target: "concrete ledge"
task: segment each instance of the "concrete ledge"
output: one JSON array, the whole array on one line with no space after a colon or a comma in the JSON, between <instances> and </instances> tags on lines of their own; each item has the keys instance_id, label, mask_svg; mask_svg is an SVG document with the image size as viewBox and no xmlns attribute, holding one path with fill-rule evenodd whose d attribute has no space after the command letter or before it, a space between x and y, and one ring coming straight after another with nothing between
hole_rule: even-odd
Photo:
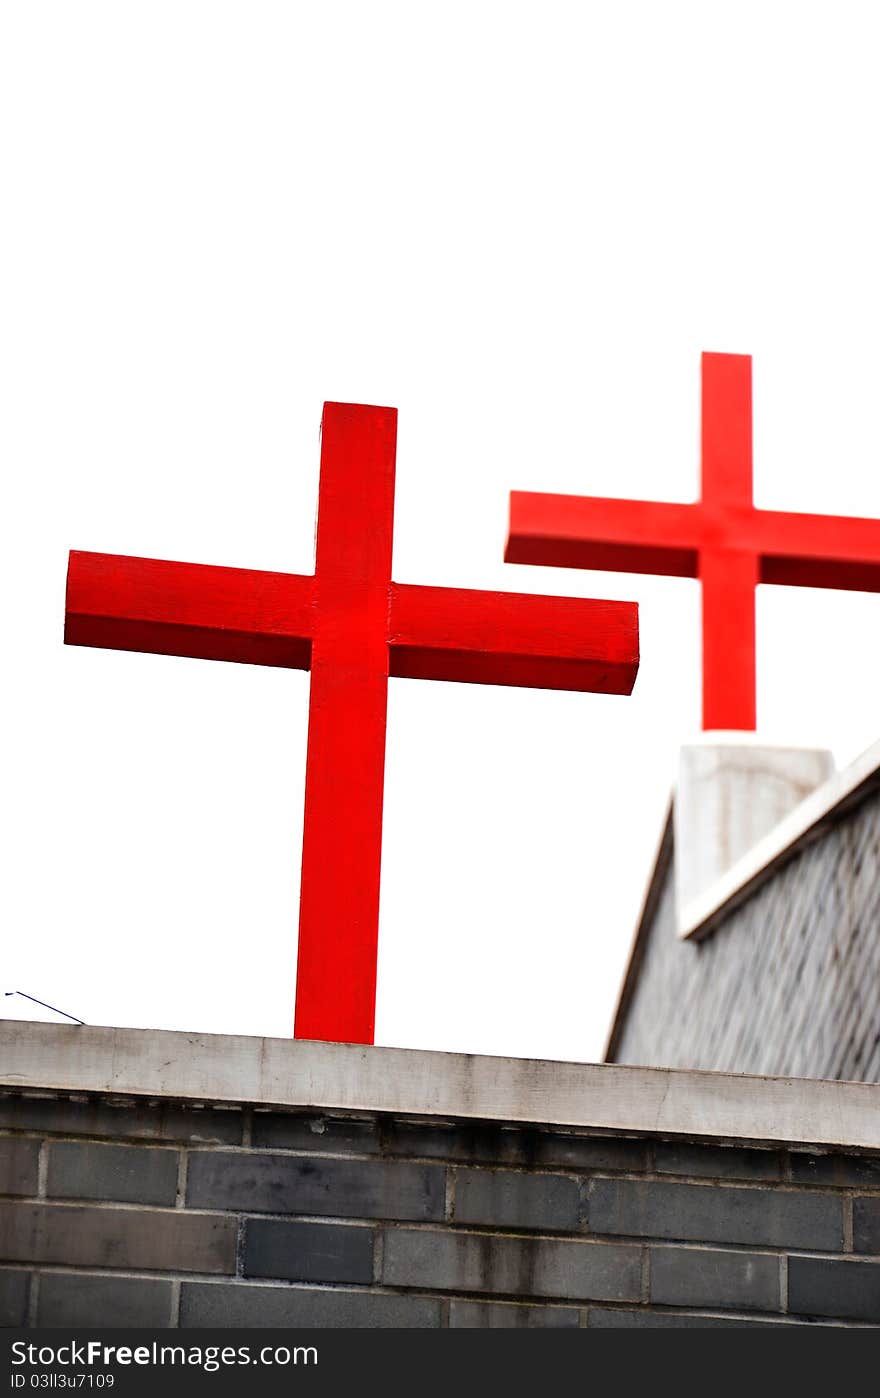
<instances>
[{"instance_id":1,"label":"concrete ledge","mask_svg":"<svg viewBox=\"0 0 880 1398\"><path fill-rule=\"evenodd\" d=\"M880 741L870 747L846 768L832 776L802 801L772 829L703 892L679 908L679 934L683 939L701 938L711 933L728 914L754 892L805 845L824 834L826 830L861 801L867 799L880 788Z\"/></svg>"},{"instance_id":2,"label":"concrete ledge","mask_svg":"<svg viewBox=\"0 0 880 1398\"><path fill-rule=\"evenodd\" d=\"M249 1037L0 1021L0 1088L160 1098L173 1101L284 1107L557 1125L634 1134L677 1135L748 1142L880 1150L880 1085L755 1077L605 1064L593 1065Z\"/></svg>"}]
</instances>

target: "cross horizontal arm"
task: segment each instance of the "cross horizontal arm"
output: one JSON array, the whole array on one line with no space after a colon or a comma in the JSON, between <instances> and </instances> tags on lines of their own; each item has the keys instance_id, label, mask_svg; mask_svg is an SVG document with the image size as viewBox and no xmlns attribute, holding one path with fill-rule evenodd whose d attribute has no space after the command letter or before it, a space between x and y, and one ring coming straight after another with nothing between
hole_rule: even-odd
<instances>
[{"instance_id":1,"label":"cross horizontal arm","mask_svg":"<svg viewBox=\"0 0 880 1398\"><path fill-rule=\"evenodd\" d=\"M880 519L761 510L742 505L678 504L512 491L510 501L510 527L504 559L509 562L691 577L700 576L700 551L727 547L759 558L758 582L880 592Z\"/></svg>"},{"instance_id":2,"label":"cross horizontal arm","mask_svg":"<svg viewBox=\"0 0 880 1398\"><path fill-rule=\"evenodd\" d=\"M313 627L313 578L296 575L87 552L71 551L69 560L64 640L70 644L303 669L309 668Z\"/></svg>"},{"instance_id":3,"label":"cross horizontal arm","mask_svg":"<svg viewBox=\"0 0 880 1398\"><path fill-rule=\"evenodd\" d=\"M391 675L402 677L619 694L631 693L638 669L638 607L633 603L502 593L392 584L389 634Z\"/></svg>"},{"instance_id":4,"label":"cross horizontal arm","mask_svg":"<svg viewBox=\"0 0 880 1398\"><path fill-rule=\"evenodd\" d=\"M504 555L505 562L675 576L696 577L698 573L697 547L704 529L698 505L511 491L508 537Z\"/></svg>"},{"instance_id":5,"label":"cross horizontal arm","mask_svg":"<svg viewBox=\"0 0 880 1398\"><path fill-rule=\"evenodd\" d=\"M759 510L754 512L755 549L761 558L759 580L766 583L823 587L848 590L880 591L880 520L855 517L813 515Z\"/></svg>"}]
</instances>

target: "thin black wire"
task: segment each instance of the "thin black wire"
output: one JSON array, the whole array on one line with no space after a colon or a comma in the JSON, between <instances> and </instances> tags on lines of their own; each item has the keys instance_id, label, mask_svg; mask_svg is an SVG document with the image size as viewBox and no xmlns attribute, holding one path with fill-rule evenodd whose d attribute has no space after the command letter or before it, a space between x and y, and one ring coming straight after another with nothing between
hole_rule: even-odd
<instances>
[{"instance_id":1,"label":"thin black wire","mask_svg":"<svg viewBox=\"0 0 880 1398\"><path fill-rule=\"evenodd\" d=\"M85 1025L84 1021L63 1011L24 992L16 991L3 993L8 996L13 995L18 995L67 1018L80 1025Z\"/></svg>"}]
</instances>

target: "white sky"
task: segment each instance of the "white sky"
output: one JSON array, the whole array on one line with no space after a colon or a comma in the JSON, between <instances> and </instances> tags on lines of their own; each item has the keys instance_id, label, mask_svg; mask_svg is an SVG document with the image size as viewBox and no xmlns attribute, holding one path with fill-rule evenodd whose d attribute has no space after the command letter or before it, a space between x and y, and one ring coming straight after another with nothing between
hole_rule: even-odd
<instances>
[{"instance_id":1,"label":"white sky","mask_svg":"<svg viewBox=\"0 0 880 1398\"><path fill-rule=\"evenodd\" d=\"M23 989L95 1023L289 1035L292 1024L308 675L61 646L66 551L76 548L310 573L323 400L394 404L400 411L394 576L401 581L639 600L643 666L632 700L393 680L390 689L377 1038L378 1043L590 1060L600 1055L680 745L699 725L697 583L508 566L501 562L509 488L686 500L697 493L700 350L755 355L756 500L774 508L880 516L877 8L849 3L485 3L32 3L6 4L0 34L3 518L5 670L2 990ZM843 763L878 737L880 597L766 588L759 590L759 729L768 739L825 743ZM5 998L0 1014L31 1016L25 1001Z\"/></svg>"}]
</instances>

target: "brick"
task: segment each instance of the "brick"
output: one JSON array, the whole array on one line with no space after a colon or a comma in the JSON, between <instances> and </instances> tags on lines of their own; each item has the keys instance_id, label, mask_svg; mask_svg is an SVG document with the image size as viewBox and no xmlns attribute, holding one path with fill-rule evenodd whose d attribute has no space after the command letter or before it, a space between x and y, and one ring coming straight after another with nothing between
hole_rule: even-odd
<instances>
[{"instance_id":1,"label":"brick","mask_svg":"<svg viewBox=\"0 0 880 1398\"><path fill-rule=\"evenodd\" d=\"M79 1102L61 1098L31 1098L10 1095L0 1097L0 1128L92 1137L129 1138L234 1145L241 1144L243 1115L240 1109L221 1110L180 1107L165 1103L118 1106L103 1100Z\"/></svg>"},{"instance_id":2,"label":"brick","mask_svg":"<svg viewBox=\"0 0 880 1398\"><path fill-rule=\"evenodd\" d=\"M632 1310L591 1308L588 1314L588 1328L624 1329L715 1328L753 1328L780 1325L803 1324L786 1320L774 1321L751 1318L739 1318L720 1316L694 1315L654 1311L647 1309Z\"/></svg>"},{"instance_id":3,"label":"brick","mask_svg":"<svg viewBox=\"0 0 880 1398\"><path fill-rule=\"evenodd\" d=\"M37 1321L40 1326L77 1327L89 1326L166 1328L170 1325L172 1284L169 1280L104 1276L70 1272L60 1273L43 1272L40 1279Z\"/></svg>"},{"instance_id":4,"label":"brick","mask_svg":"<svg viewBox=\"0 0 880 1398\"><path fill-rule=\"evenodd\" d=\"M496 1234L444 1232L400 1228L384 1230L383 1280L387 1285L470 1292L491 1292L517 1296L558 1297L564 1299L637 1299L641 1289L641 1248L624 1245L612 1245L570 1240L512 1237Z\"/></svg>"},{"instance_id":5,"label":"brick","mask_svg":"<svg viewBox=\"0 0 880 1398\"><path fill-rule=\"evenodd\" d=\"M35 1195L37 1191L39 1141L19 1138L0 1138L0 1195Z\"/></svg>"},{"instance_id":6,"label":"brick","mask_svg":"<svg viewBox=\"0 0 880 1398\"><path fill-rule=\"evenodd\" d=\"M576 1307L558 1306L541 1306L499 1302L485 1303L453 1299L450 1304L449 1327L457 1328L578 1328L580 1321L580 1312Z\"/></svg>"},{"instance_id":7,"label":"brick","mask_svg":"<svg viewBox=\"0 0 880 1398\"><path fill-rule=\"evenodd\" d=\"M583 1171L611 1171L644 1172L648 1166L648 1145L643 1141L605 1137L593 1137L552 1133L542 1135L537 1153L538 1162L543 1165L555 1165Z\"/></svg>"},{"instance_id":8,"label":"brick","mask_svg":"<svg viewBox=\"0 0 880 1398\"><path fill-rule=\"evenodd\" d=\"M689 1240L831 1250L842 1248L842 1208L840 1199L830 1195L774 1189L751 1189L658 1182L597 1179L590 1183L589 1222L592 1233Z\"/></svg>"},{"instance_id":9,"label":"brick","mask_svg":"<svg viewBox=\"0 0 880 1398\"><path fill-rule=\"evenodd\" d=\"M441 1302L431 1298L334 1289L325 1290L279 1286L269 1287L251 1283L223 1284L183 1282L181 1287L180 1324L182 1328L281 1327L324 1328L438 1328L441 1324Z\"/></svg>"},{"instance_id":10,"label":"brick","mask_svg":"<svg viewBox=\"0 0 880 1398\"><path fill-rule=\"evenodd\" d=\"M798 1184L817 1184L825 1186L856 1187L880 1189L880 1158L838 1155L808 1155L794 1152L791 1156L792 1179Z\"/></svg>"},{"instance_id":11,"label":"brick","mask_svg":"<svg viewBox=\"0 0 880 1398\"><path fill-rule=\"evenodd\" d=\"M176 1198L180 1152L171 1149L65 1141L56 1141L50 1145L46 1193L55 1198L86 1199L173 1206Z\"/></svg>"},{"instance_id":12,"label":"brick","mask_svg":"<svg viewBox=\"0 0 880 1398\"><path fill-rule=\"evenodd\" d=\"M526 1165L535 1163L539 1133L533 1133L491 1122L437 1123L393 1119L384 1123L382 1130L382 1147L387 1154L502 1164Z\"/></svg>"},{"instance_id":13,"label":"brick","mask_svg":"<svg viewBox=\"0 0 880 1398\"><path fill-rule=\"evenodd\" d=\"M387 1155L421 1157L436 1160L462 1159L467 1158L456 1128L452 1125L390 1120L382 1124L380 1130L382 1150Z\"/></svg>"},{"instance_id":14,"label":"brick","mask_svg":"<svg viewBox=\"0 0 880 1398\"><path fill-rule=\"evenodd\" d=\"M254 1147L268 1147L313 1152L320 1151L363 1154L378 1152L380 1143L377 1124L373 1121L350 1118L336 1118L310 1114L256 1112L253 1117L252 1142Z\"/></svg>"},{"instance_id":15,"label":"brick","mask_svg":"<svg viewBox=\"0 0 880 1398\"><path fill-rule=\"evenodd\" d=\"M516 1128L489 1122L453 1124L391 1120L382 1127L382 1144L386 1153L499 1165L517 1165L526 1167L561 1166L575 1170L613 1170L642 1171L647 1168L647 1145L642 1141L546 1131L536 1128Z\"/></svg>"},{"instance_id":16,"label":"brick","mask_svg":"<svg viewBox=\"0 0 880 1398\"><path fill-rule=\"evenodd\" d=\"M0 1269L0 1327L21 1327L26 1325L30 1284L30 1274L23 1270Z\"/></svg>"},{"instance_id":17,"label":"brick","mask_svg":"<svg viewBox=\"0 0 880 1398\"><path fill-rule=\"evenodd\" d=\"M790 1257L788 1263L789 1311L804 1315L835 1317L867 1321L880 1321L880 1264L874 1262L796 1257Z\"/></svg>"},{"instance_id":18,"label":"brick","mask_svg":"<svg viewBox=\"0 0 880 1398\"><path fill-rule=\"evenodd\" d=\"M779 1152L754 1149L738 1149L683 1142L658 1142L655 1147L655 1170L660 1173L728 1180L779 1180L782 1176L783 1155Z\"/></svg>"},{"instance_id":19,"label":"brick","mask_svg":"<svg viewBox=\"0 0 880 1398\"><path fill-rule=\"evenodd\" d=\"M859 1253L880 1254L880 1198L856 1198L853 1203L853 1250Z\"/></svg>"},{"instance_id":20,"label":"brick","mask_svg":"<svg viewBox=\"0 0 880 1398\"><path fill-rule=\"evenodd\" d=\"M122 1209L67 1205L0 1202L0 1260L137 1270L175 1270L212 1273L235 1272L236 1219L189 1214L179 1210Z\"/></svg>"},{"instance_id":21,"label":"brick","mask_svg":"<svg viewBox=\"0 0 880 1398\"><path fill-rule=\"evenodd\" d=\"M720 1309L777 1311L781 1309L779 1257L769 1253L752 1254L743 1252L693 1248L650 1248L650 1298L653 1303L668 1305L714 1307Z\"/></svg>"},{"instance_id":22,"label":"brick","mask_svg":"<svg viewBox=\"0 0 880 1398\"><path fill-rule=\"evenodd\" d=\"M474 1223L512 1229L574 1231L578 1228L580 1206L578 1185L574 1179L547 1174L469 1169L460 1168L455 1171L454 1219L455 1223Z\"/></svg>"},{"instance_id":23,"label":"brick","mask_svg":"<svg viewBox=\"0 0 880 1398\"><path fill-rule=\"evenodd\" d=\"M400 1162L343 1160L317 1156L271 1155L219 1152L192 1152L189 1160L187 1202L192 1206L247 1211L411 1220L441 1219L445 1205L445 1171L444 1167Z\"/></svg>"},{"instance_id":24,"label":"brick","mask_svg":"<svg viewBox=\"0 0 880 1398\"><path fill-rule=\"evenodd\" d=\"M374 1229L361 1226L251 1219L245 1224L244 1276L306 1281L370 1283L373 1273Z\"/></svg>"}]
</instances>

